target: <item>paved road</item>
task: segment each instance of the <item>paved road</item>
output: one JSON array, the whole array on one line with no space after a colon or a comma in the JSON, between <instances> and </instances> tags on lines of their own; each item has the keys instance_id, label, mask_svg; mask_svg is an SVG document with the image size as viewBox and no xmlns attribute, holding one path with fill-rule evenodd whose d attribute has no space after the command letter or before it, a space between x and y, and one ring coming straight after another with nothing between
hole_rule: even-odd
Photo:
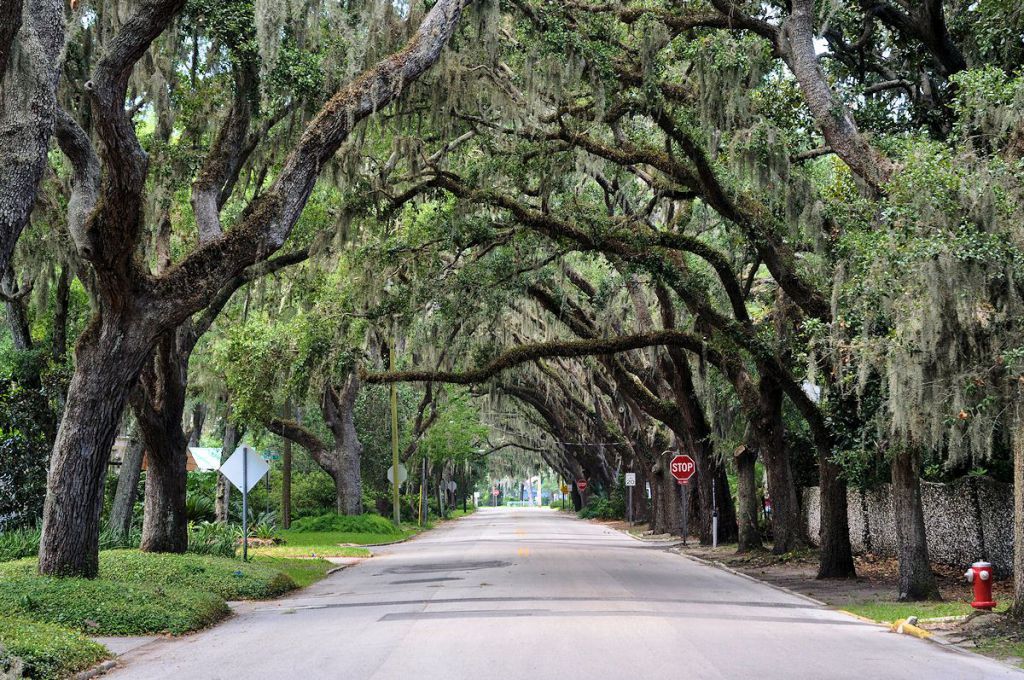
<instances>
[{"instance_id":1,"label":"paved road","mask_svg":"<svg viewBox=\"0 0 1024 680\"><path fill-rule=\"evenodd\" d=\"M485 509L351 567L287 599L246 605L238 616L208 631L180 639L156 641L122 656L124 667L108 677L196 679L319 678L451 680L486 678L641 678L738 679L1023 678L1021 674L995 662L905 636L896 635L764 585L702 565L611 530L546 510Z\"/></svg>"}]
</instances>

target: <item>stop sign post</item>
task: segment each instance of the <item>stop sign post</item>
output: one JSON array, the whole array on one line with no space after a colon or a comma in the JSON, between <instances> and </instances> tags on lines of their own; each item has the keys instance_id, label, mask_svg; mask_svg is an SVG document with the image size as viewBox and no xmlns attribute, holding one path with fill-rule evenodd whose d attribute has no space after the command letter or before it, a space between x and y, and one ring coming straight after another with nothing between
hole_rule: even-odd
<instances>
[{"instance_id":1,"label":"stop sign post","mask_svg":"<svg viewBox=\"0 0 1024 680\"><path fill-rule=\"evenodd\" d=\"M682 487L683 541L683 545L686 545L688 533L688 495L689 481L696 473L696 466L694 461L689 455L683 454L675 454L670 461L669 467L670 473ZM672 451L666 451L664 455L672 455Z\"/></svg>"}]
</instances>

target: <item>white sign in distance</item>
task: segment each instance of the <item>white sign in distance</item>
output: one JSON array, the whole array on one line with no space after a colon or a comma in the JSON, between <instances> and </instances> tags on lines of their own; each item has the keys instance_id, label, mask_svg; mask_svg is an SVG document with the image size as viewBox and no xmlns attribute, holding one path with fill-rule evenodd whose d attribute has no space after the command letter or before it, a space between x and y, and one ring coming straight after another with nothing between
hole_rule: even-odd
<instances>
[{"instance_id":1,"label":"white sign in distance","mask_svg":"<svg viewBox=\"0 0 1024 680\"><path fill-rule=\"evenodd\" d=\"M625 486L630 487L636 486L636 473L625 473Z\"/></svg>"},{"instance_id":2,"label":"white sign in distance","mask_svg":"<svg viewBox=\"0 0 1024 680\"><path fill-rule=\"evenodd\" d=\"M270 468L266 461L251 447L246 444L238 447L225 463L221 464L220 471L235 487L244 492L250 491L266 475ZM248 487L243 489L243 477Z\"/></svg>"},{"instance_id":3,"label":"white sign in distance","mask_svg":"<svg viewBox=\"0 0 1024 680\"><path fill-rule=\"evenodd\" d=\"M448 482L447 487L448 491L453 493L456 491L457 487L457 483L453 480L452 480Z\"/></svg>"},{"instance_id":4,"label":"white sign in distance","mask_svg":"<svg viewBox=\"0 0 1024 680\"><path fill-rule=\"evenodd\" d=\"M404 483L408 478L408 472L406 468L403 464L399 464L398 468L399 476L399 483ZM392 466L387 469L387 478L390 483L394 483L393 474L394 470Z\"/></svg>"}]
</instances>

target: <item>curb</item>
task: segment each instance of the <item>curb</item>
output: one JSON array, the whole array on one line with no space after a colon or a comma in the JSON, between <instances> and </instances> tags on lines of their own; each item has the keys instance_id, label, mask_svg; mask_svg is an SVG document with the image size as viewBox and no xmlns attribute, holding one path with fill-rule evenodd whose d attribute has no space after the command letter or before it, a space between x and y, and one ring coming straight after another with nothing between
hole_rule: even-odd
<instances>
[{"instance_id":1,"label":"curb","mask_svg":"<svg viewBox=\"0 0 1024 680\"><path fill-rule=\"evenodd\" d=\"M88 680L103 674L117 666L116 660L112 659L103 662L91 668L81 672L73 676L73 680Z\"/></svg>"},{"instance_id":2,"label":"curb","mask_svg":"<svg viewBox=\"0 0 1024 680\"><path fill-rule=\"evenodd\" d=\"M825 608L832 608L827 603L791 589L784 586L776 585L741 572L728 566L721 562L707 560L678 551L675 553L690 560L706 566L716 568L747 580L755 582L804 600ZM877 622L871 621L872 624L879 625Z\"/></svg>"}]
</instances>

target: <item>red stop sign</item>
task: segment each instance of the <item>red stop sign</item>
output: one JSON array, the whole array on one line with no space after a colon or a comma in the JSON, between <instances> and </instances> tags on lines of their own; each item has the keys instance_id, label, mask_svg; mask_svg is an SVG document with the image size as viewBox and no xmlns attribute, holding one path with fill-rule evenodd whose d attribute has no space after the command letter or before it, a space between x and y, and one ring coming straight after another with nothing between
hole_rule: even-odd
<instances>
[{"instance_id":1,"label":"red stop sign","mask_svg":"<svg viewBox=\"0 0 1024 680\"><path fill-rule=\"evenodd\" d=\"M672 458L670 465L670 471L673 477L680 482L685 483L696 473L695 463L691 457L685 454L678 454Z\"/></svg>"},{"instance_id":2,"label":"red stop sign","mask_svg":"<svg viewBox=\"0 0 1024 680\"><path fill-rule=\"evenodd\" d=\"M577 489L581 492L585 491L587 487L588 483L586 479L580 479L576 481Z\"/></svg>"}]
</instances>

